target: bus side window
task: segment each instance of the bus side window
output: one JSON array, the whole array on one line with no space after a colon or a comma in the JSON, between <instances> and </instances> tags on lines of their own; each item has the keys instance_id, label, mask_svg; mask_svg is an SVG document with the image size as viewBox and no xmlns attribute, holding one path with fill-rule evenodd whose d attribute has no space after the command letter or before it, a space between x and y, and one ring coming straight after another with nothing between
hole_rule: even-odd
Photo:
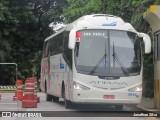
<instances>
[{"instance_id":1,"label":"bus side window","mask_svg":"<svg viewBox=\"0 0 160 120\"><path fill-rule=\"evenodd\" d=\"M60 33L60 34L56 36L49 40L49 46L50 54L51 56L62 53L63 43L62 45L63 41L63 33Z\"/></svg>"},{"instance_id":2,"label":"bus side window","mask_svg":"<svg viewBox=\"0 0 160 120\"><path fill-rule=\"evenodd\" d=\"M56 46L57 46L56 41L56 37L53 37L53 38L49 40L49 44L50 56L55 55L57 53Z\"/></svg>"},{"instance_id":3,"label":"bus side window","mask_svg":"<svg viewBox=\"0 0 160 120\"><path fill-rule=\"evenodd\" d=\"M65 57L66 61L70 68L71 67L72 69L72 50L68 48L69 34L69 32L65 32L64 37L63 41L64 39L63 43L63 46L64 50L63 48L63 53Z\"/></svg>"},{"instance_id":4,"label":"bus side window","mask_svg":"<svg viewBox=\"0 0 160 120\"><path fill-rule=\"evenodd\" d=\"M58 35L57 42L57 50L58 54L63 52L63 35L65 34L61 33Z\"/></svg>"},{"instance_id":5,"label":"bus side window","mask_svg":"<svg viewBox=\"0 0 160 120\"><path fill-rule=\"evenodd\" d=\"M46 58L48 55L48 41L46 41L43 46L43 56L41 57Z\"/></svg>"}]
</instances>

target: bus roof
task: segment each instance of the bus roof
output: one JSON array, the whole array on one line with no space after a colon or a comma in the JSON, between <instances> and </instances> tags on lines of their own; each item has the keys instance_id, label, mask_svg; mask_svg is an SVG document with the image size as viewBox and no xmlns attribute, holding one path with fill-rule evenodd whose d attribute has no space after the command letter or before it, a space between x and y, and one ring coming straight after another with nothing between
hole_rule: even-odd
<instances>
[{"instance_id":1,"label":"bus roof","mask_svg":"<svg viewBox=\"0 0 160 120\"><path fill-rule=\"evenodd\" d=\"M66 27L65 27L61 29L55 33L50 36L46 38L44 42L47 41L57 35L63 32L64 30L65 32Z\"/></svg>"},{"instance_id":2,"label":"bus roof","mask_svg":"<svg viewBox=\"0 0 160 120\"><path fill-rule=\"evenodd\" d=\"M113 15L105 14L94 14L90 15L86 15L79 18L73 22L69 24L65 27L61 29L57 32L45 39L45 41L46 41L57 35L62 32L66 30L67 31L71 31L73 29L77 30L86 29L109 29L122 30L129 31L137 33L137 32L130 23L128 23L124 22L121 18Z\"/></svg>"},{"instance_id":3,"label":"bus roof","mask_svg":"<svg viewBox=\"0 0 160 120\"><path fill-rule=\"evenodd\" d=\"M84 29L111 29L124 30L128 31L137 32L130 23L128 23L124 22L121 18L113 15L105 14L93 14L91 15L86 15L81 17L75 21L68 25L67 26L66 30L70 31L70 30L74 29L73 28L77 30Z\"/></svg>"}]
</instances>

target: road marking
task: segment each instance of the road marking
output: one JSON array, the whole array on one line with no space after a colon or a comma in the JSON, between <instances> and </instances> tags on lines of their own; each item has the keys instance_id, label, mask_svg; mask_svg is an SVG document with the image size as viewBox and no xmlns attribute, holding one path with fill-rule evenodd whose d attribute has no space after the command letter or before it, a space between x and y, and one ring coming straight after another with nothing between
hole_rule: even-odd
<instances>
[{"instance_id":1,"label":"road marking","mask_svg":"<svg viewBox=\"0 0 160 120\"><path fill-rule=\"evenodd\" d=\"M0 103L0 104L4 105L2 104L18 104L16 103Z\"/></svg>"}]
</instances>

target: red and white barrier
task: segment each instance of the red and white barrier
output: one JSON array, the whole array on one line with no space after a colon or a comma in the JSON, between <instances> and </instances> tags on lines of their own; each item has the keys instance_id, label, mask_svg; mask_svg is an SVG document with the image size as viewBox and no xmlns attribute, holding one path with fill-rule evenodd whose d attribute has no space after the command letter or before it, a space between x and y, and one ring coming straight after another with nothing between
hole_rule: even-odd
<instances>
[{"instance_id":1,"label":"red and white barrier","mask_svg":"<svg viewBox=\"0 0 160 120\"><path fill-rule=\"evenodd\" d=\"M13 97L13 101L18 100L22 100L23 98L23 86L22 88L23 83L22 80L16 80L16 86L15 95Z\"/></svg>"},{"instance_id":2,"label":"red and white barrier","mask_svg":"<svg viewBox=\"0 0 160 120\"><path fill-rule=\"evenodd\" d=\"M34 84L35 80L32 78L28 78L27 80L26 78L25 85L24 94L22 102L22 108L30 107L37 108L37 98L35 96L35 82Z\"/></svg>"}]
</instances>

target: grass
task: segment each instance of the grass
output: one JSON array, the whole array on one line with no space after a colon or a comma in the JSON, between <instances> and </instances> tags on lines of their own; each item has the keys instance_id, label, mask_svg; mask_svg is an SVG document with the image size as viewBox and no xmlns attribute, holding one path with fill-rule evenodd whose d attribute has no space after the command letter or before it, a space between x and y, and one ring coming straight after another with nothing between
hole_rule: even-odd
<instances>
[{"instance_id":1,"label":"grass","mask_svg":"<svg viewBox=\"0 0 160 120\"><path fill-rule=\"evenodd\" d=\"M14 90L0 90L0 93L14 93L16 91Z\"/></svg>"},{"instance_id":2,"label":"grass","mask_svg":"<svg viewBox=\"0 0 160 120\"><path fill-rule=\"evenodd\" d=\"M152 99L154 98L149 98L142 96L142 99Z\"/></svg>"}]
</instances>

